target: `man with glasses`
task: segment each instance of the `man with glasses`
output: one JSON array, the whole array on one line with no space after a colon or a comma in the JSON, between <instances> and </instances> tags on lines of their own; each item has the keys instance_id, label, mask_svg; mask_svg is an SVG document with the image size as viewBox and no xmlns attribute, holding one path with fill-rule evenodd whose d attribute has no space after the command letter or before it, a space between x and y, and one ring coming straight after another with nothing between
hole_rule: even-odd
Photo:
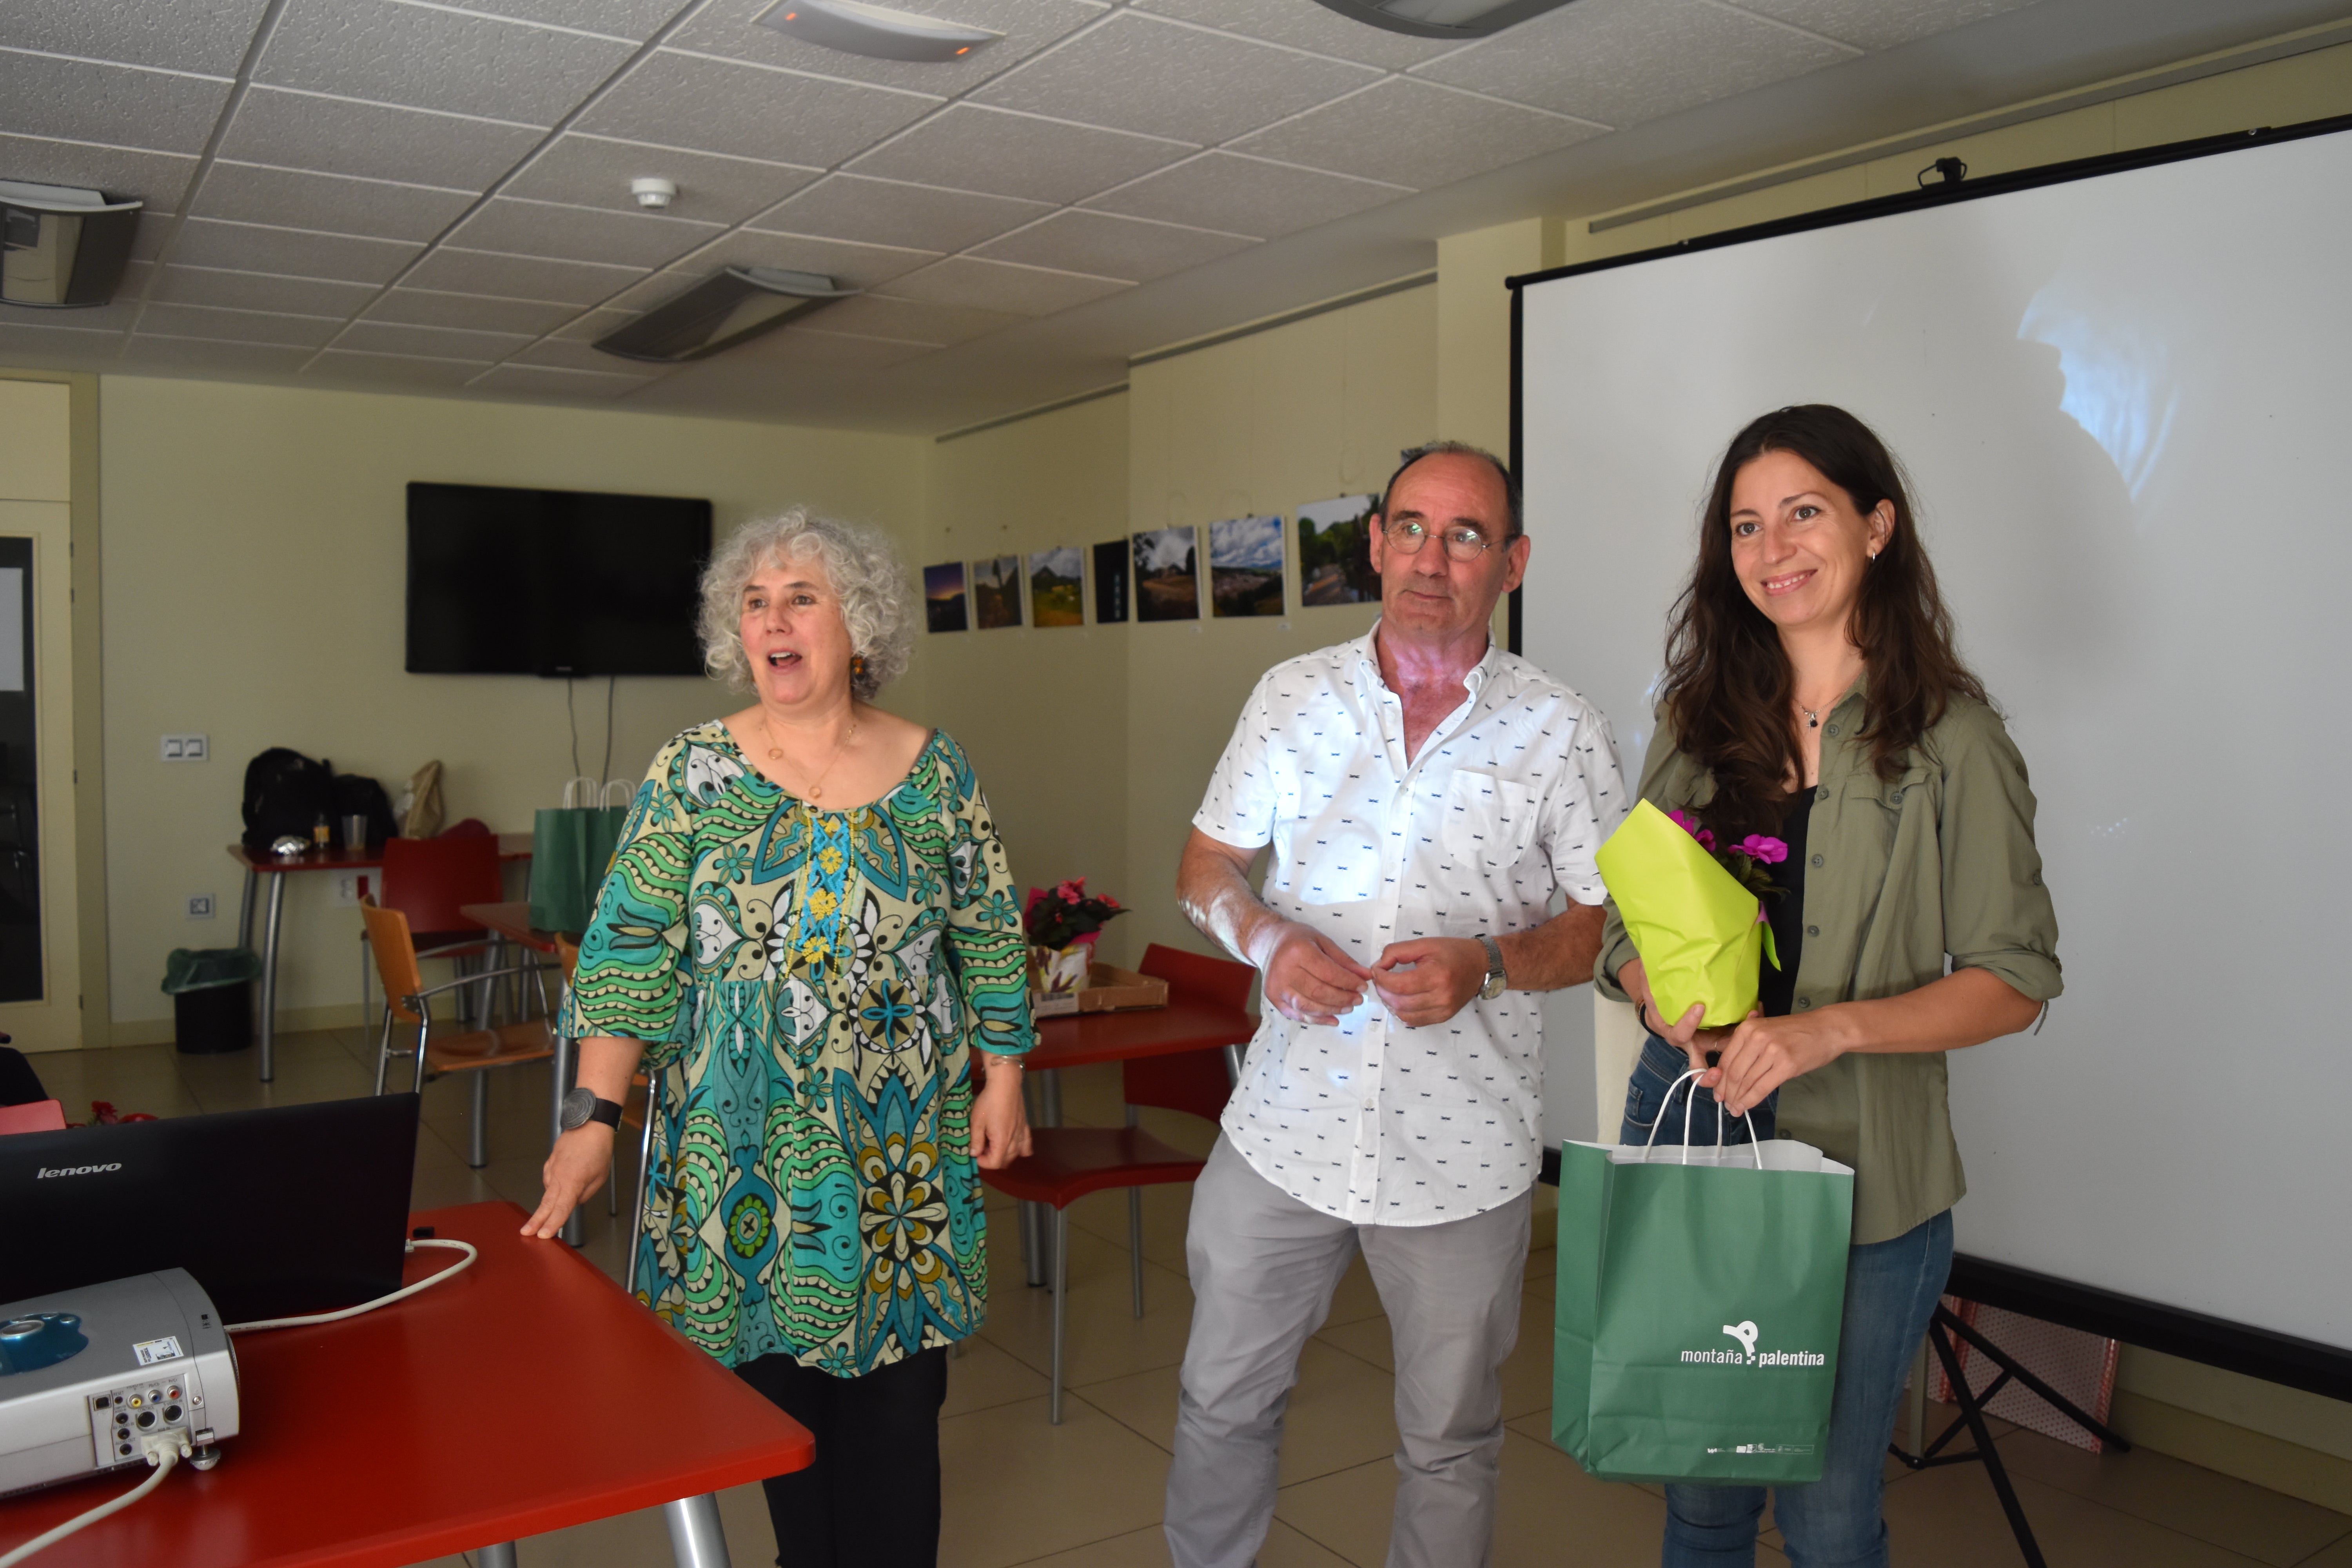
<instances>
[{"instance_id":1,"label":"man with glasses","mask_svg":"<svg viewBox=\"0 0 2352 1568\"><path fill-rule=\"evenodd\" d=\"M1382 616L1368 636L1279 664L1258 683L1213 775L1181 863L1178 896L1198 929L1261 972L1265 1017L1192 1203L1187 1255L1196 1303L1184 1362L1165 1527L1176 1568L1247 1568L1273 1515L1283 1414L1304 1342L1325 1321L1336 1285L1360 1249L1392 1328L1399 1477L1388 1563L1394 1568L1470 1568L1489 1559L1503 1428L1499 1368L1515 1345L1533 1189L1542 1159L1539 993L1590 980L1601 939L1604 888L1592 857L1631 806L1606 720L1571 690L1489 640L1494 606L1522 580L1529 552L1508 468L1478 448L1446 441L1406 452L1374 519L1370 558L1381 581ZM1274 856L1259 896L1247 875L1268 846Z\"/></svg>"}]
</instances>

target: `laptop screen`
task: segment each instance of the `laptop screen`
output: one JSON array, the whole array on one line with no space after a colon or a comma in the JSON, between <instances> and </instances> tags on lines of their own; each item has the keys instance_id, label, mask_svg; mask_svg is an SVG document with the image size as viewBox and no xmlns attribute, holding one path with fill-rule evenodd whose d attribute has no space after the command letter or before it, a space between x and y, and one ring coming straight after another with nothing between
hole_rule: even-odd
<instances>
[{"instance_id":1,"label":"laptop screen","mask_svg":"<svg viewBox=\"0 0 2352 1568\"><path fill-rule=\"evenodd\" d=\"M385 1294L400 1285L419 1120L419 1097L411 1093L0 1137L0 1304L174 1267L185 1268L206 1289L226 1321L236 1322L340 1309Z\"/></svg>"}]
</instances>

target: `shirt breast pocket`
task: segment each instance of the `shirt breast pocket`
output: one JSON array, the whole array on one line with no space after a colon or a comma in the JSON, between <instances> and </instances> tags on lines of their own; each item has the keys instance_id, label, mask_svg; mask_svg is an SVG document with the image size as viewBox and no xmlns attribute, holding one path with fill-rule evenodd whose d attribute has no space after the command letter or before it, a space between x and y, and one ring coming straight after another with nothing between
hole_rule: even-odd
<instances>
[{"instance_id":1,"label":"shirt breast pocket","mask_svg":"<svg viewBox=\"0 0 2352 1568\"><path fill-rule=\"evenodd\" d=\"M1526 785L1491 774L1465 770L1457 771L1449 782L1443 808L1442 842L1452 861L1503 869L1521 859L1534 837L1539 800L1535 791Z\"/></svg>"}]
</instances>

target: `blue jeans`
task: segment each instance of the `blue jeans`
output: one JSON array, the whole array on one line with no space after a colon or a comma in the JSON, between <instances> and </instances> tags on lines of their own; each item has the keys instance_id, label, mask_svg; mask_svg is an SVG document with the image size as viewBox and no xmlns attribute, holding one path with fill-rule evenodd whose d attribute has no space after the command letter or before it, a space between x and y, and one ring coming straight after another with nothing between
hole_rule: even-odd
<instances>
[{"instance_id":1,"label":"blue jeans","mask_svg":"<svg viewBox=\"0 0 2352 1568\"><path fill-rule=\"evenodd\" d=\"M1713 1092L1689 1084L1674 1092L1670 1108L1667 1103L1669 1087L1690 1068L1684 1052L1655 1034L1648 1035L1629 1082L1620 1142L1643 1145L1651 1141L1652 1127L1663 1112L1671 1110L1664 1126L1658 1128L1655 1142L1662 1146L1682 1144L1687 1111L1690 1141L1696 1145L1748 1142L1750 1122L1757 1139L1768 1141L1776 1135L1777 1092L1751 1110L1748 1117L1737 1121L1722 1116Z\"/></svg>"},{"instance_id":2,"label":"blue jeans","mask_svg":"<svg viewBox=\"0 0 2352 1568\"><path fill-rule=\"evenodd\" d=\"M1948 1210L1892 1240L1851 1247L1828 1444L1821 1481L1777 1489L1774 1517L1793 1568L1884 1568L1889 1558L1881 1506L1885 1455L1892 1437L1903 1385L1948 1275L1953 1251L1952 1220ZM1750 1568L1766 1494L1765 1488L1677 1483L1666 1487L1667 1510L1662 1568ZM1630 1092L1622 1142L1646 1141L1650 1127L1635 1121L1635 1111L1654 1120L1671 1079L1686 1066L1680 1052L1654 1036L1648 1039ZM1705 1142L1714 1119L1704 1099L1692 1125L1692 1139ZM1682 1141L1680 1095L1668 1125L1658 1130L1660 1142ZM1770 1137L1769 1103L1754 1112L1759 1136Z\"/></svg>"}]
</instances>

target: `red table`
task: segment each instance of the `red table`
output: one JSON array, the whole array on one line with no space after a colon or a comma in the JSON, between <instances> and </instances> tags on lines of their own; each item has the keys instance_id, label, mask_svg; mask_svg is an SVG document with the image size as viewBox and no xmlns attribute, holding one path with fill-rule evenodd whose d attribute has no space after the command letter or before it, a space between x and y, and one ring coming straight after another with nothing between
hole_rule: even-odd
<instances>
[{"instance_id":1,"label":"red table","mask_svg":"<svg viewBox=\"0 0 2352 1568\"><path fill-rule=\"evenodd\" d=\"M239 946L251 948L253 920L258 879L265 876L272 879L267 904L258 1025L260 1080L267 1083L274 1079L274 1021L278 954L286 875L301 872L365 869L383 866L383 854L345 848L316 850L297 857L278 857L236 843L227 846L228 855L245 869L239 923ZM500 860L529 859L533 850L532 834L499 834Z\"/></svg>"},{"instance_id":2,"label":"red table","mask_svg":"<svg viewBox=\"0 0 2352 1568\"><path fill-rule=\"evenodd\" d=\"M412 1222L480 1247L480 1260L452 1280L373 1313L341 1322L237 1337L242 1432L222 1442L219 1467L201 1474L184 1463L151 1496L38 1554L37 1568L110 1568L168 1563L176 1568L395 1568L467 1550L484 1568L512 1563L513 1540L652 1506L665 1506L678 1568L727 1568L714 1491L808 1466L815 1447L808 1432L644 1309L569 1247L521 1238L522 1209L497 1201L414 1214ZM0 1500L0 1546L13 1546L128 1489L144 1470ZM450 1266L457 1253L425 1248L409 1258L410 1280Z\"/></svg>"}]
</instances>

